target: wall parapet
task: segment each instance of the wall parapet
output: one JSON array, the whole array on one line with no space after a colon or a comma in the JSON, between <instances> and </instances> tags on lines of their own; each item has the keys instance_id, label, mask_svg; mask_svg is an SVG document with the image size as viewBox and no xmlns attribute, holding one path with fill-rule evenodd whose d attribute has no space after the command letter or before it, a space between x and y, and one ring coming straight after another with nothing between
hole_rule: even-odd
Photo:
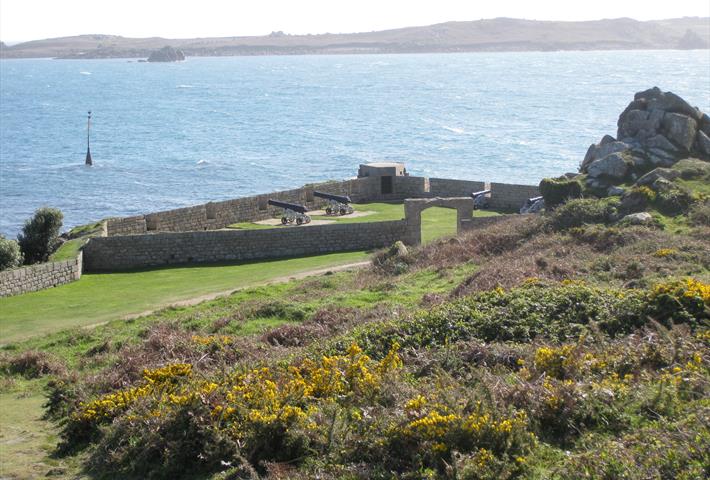
<instances>
[{"instance_id":1,"label":"wall parapet","mask_svg":"<svg viewBox=\"0 0 710 480\"><path fill-rule=\"evenodd\" d=\"M227 262L293 257L346 251L367 250L388 246L399 240L409 243L416 241L405 220L345 224L317 225L302 227L278 227L271 229L249 230L227 230L167 233L92 238L84 248L86 271L114 271L173 265Z\"/></svg>"},{"instance_id":2,"label":"wall parapet","mask_svg":"<svg viewBox=\"0 0 710 480\"><path fill-rule=\"evenodd\" d=\"M43 263L0 272L0 297L12 296L44 289L61 285L75 281L81 277L83 256L81 251L76 258L64 261Z\"/></svg>"}]
</instances>

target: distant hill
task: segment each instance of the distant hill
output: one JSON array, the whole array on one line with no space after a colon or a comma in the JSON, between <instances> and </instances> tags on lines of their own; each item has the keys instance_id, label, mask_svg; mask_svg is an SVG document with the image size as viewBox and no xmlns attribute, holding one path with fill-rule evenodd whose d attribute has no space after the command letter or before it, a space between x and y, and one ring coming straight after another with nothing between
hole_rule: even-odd
<instances>
[{"instance_id":1,"label":"distant hill","mask_svg":"<svg viewBox=\"0 0 710 480\"><path fill-rule=\"evenodd\" d=\"M85 35L33 41L0 48L0 58L35 58L39 57L72 58L135 58L148 57L152 51L167 46L181 49L188 56L288 55L305 54L404 53L498 51L612 50L633 49L686 49L707 48L710 44L710 18L687 17L683 18L642 22L627 18L579 22L539 21L504 18L459 22L450 22L428 26L404 28L374 32L345 34L289 35L279 31L265 36L182 39L146 38L131 38L107 35Z\"/></svg>"}]
</instances>

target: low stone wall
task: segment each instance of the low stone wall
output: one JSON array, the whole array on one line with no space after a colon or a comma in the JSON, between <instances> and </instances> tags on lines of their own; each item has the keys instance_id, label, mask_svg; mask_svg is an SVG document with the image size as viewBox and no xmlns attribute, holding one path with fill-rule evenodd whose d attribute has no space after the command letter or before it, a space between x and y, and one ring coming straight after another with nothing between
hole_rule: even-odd
<instances>
[{"instance_id":1,"label":"low stone wall","mask_svg":"<svg viewBox=\"0 0 710 480\"><path fill-rule=\"evenodd\" d=\"M82 271L82 254L81 251L76 259L58 262L49 262L0 272L0 297L16 295L40 290L72 282L77 280L81 277Z\"/></svg>"},{"instance_id":2,"label":"low stone wall","mask_svg":"<svg viewBox=\"0 0 710 480\"><path fill-rule=\"evenodd\" d=\"M540 195L538 186L529 185L521 185L497 183L490 183L491 194L489 204L490 208L502 210L511 212L518 213L521 207L528 198L536 197Z\"/></svg>"},{"instance_id":3,"label":"low stone wall","mask_svg":"<svg viewBox=\"0 0 710 480\"><path fill-rule=\"evenodd\" d=\"M416 242L416 237L405 220L394 221L293 227L281 227L259 230L227 230L105 237L92 238L83 249L86 271L112 271L181 264L252 260L310 255L385 247L400 239L409 244Z\"/></svg>"},{"instance_id":4,"label":"low stone wall","mask_svg":"<svg viewBox=\"0 0 710 480\"><path fill-rule=\"evenodd\" d=\"M430 178L430 192L433 197L470 197L471 193L483 190L487 188L486 183L481 181L458 180L437 178Z\"/></svg>"},{"instance_id":5,"label":"low stone wall","mask_svg":"<svg viewBox=\"0 0 710 480\"><path fill-rule=\"evenodd\" d=\"M146 233L146 221L145 216L141 215L137 216L118 218L111 218L106 221L106 230L107 236L124 235L138 233Z\"/></svg>"}]
</instances>

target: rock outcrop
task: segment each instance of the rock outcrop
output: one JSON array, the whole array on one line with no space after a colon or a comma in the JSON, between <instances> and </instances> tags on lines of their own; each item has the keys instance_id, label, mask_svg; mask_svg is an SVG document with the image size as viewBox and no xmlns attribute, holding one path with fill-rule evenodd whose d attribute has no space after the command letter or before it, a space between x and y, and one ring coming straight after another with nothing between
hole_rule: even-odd
<instances>
[{"instance_id":1,"label":"rock outcrop","mask_svg":"<svg viewBox=\"0 0 710 480\"><path fill-rule=\"evenodd\" d=\"M651 214L646 212L640 212L638 213L630 214L623 217L621 221L623 222L627 222L634 225L639 225L648 224L653 222L653 218Z\"/></svg>"},{"instance_id":2,"label":"rock outcrop","mask_svg":"<svg viewBox=\"0 0 710 480\"><path fill-rule=\"evenodd\" d=\"M149 62L172 62L183 61L185 60L185 56L182 50L176 49L170 46L166 46L162 48L151 53L147 60Z\"/></svg>"},{"instance_id":3,"label":"rock outcrop","mask_svg":"<svg viewBox=\"0 0 710 480\"><path fill-rule=\"evenodd\" d=\"M694 157L710 161L710 117L672 92L663 92L657 87L634 94L634 99L621 114L617 123L618 128L616 139L606 134L599 143L590 146L580 167L580 172L587 175L587 185L592 188L607 190L612 186L630 180L634 180L655 168L666 168L672 166L681 158Z\"/></svg>"}]
</instances>

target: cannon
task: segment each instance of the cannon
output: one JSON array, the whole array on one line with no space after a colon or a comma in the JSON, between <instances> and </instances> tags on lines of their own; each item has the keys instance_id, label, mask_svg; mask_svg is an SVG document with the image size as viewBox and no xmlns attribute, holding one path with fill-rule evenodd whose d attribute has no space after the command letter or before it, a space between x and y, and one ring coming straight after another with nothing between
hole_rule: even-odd
<instances>
[{"instance_id":1,"label":"cannon","mask_svg":"<svg viewBox=\"0 0 710 480\"><path fill-rule=\"evenodd\" d=\"M306 213L309 209L303 205L287 202L269 199L267 204L284 209L281 218L281 223L285 225L294 222L298 225L310 223L311 219Z\"/></svg>"},{"instance_id":2,"label":"cannon","mask_svg":"<svg viewBox=\"0 0 710 480\"><path fill-rule=\"evenodd\" d=\"M322 192L314 191L313 194L315 197L322 198L328 201L328 204L325 209L325 213L328 215L345 215L353 213L353 209L350 204L351 200L348 196L336 195Z\"/></svg>"},{"instance_id":3,"label":"cannon","mask_svg":"<svg viewBox=\"0 0 710 480\"><path fill-rule=\"evenodd\" d=\"M471 193L471 197L473 198L474 210L477 209L488 208L489 199L488 195L490 194L491 190L483 190L481 191Z\"/></svg>"},{"instance_id":4,"label":"cannon","mask_svg":"<svg viewBox=\"0 0 710 480\"><path fill-rule=\"evenodd\" d=\"M521 214L530 213L536 213L541 211L545 206L544 200L542 196L538 196L527 199L521 208L520 211Z\"/></svg>"}]
</instances>

